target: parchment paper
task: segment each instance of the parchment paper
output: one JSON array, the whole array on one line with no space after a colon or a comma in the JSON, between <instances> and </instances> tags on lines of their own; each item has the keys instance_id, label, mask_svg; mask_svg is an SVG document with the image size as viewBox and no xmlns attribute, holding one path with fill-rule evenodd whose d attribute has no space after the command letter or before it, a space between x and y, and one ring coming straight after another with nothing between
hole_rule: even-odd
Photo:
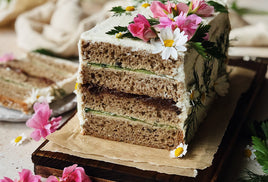
<instances>
[{"instance_id":1,"label":"parchment paper","mask_svg":"<svg viewBox=\"0 0 268 182\"><path fill-rule=\"evenodd\" d=\"M168 150L158 149L118 142L106 140L89 136L80 135L79 121L77 117L74 117L61 129L47 137L50 142L40 150L65 153L85 158L95 159L138 168L144 170L156 171L161 173L172 174L195 177L197 174L197 169L204 169L210 166L227 127L235 109L240 95L248 89L255 73L254 71L244 69L235 67L228 68L232 70L230 76L230 89L229 94L216 100L209 112L207 117L200 127L192 142L189 145L188 152L184 158L176 159L170 159Z\"/></svg>"}]
</instances>

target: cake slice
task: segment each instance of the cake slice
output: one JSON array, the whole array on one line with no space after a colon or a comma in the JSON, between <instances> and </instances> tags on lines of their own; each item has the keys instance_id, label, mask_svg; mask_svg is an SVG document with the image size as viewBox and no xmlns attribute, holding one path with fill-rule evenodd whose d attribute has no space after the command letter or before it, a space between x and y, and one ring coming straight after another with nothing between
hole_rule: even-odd
<instances>
[{"instance_id":1,"label":"cake slice","mask_svg":"<svg viewBox=\"0 0 268 182\"><path fill-rule=\"evenodd\" d=\"M78 64L65 60L50 57L36 53L28 53L24 58L20 59L16 59L6 62L0 62L0 82L2 87L0 90L0 104L5 107L12 109L19 110L29 115L33 110L32 106L41 96L48 97L56 99L62 98L66 95L71 93L74 89L76 78L77 76Z\"/></svg>"},{"instance_id":2,"label":"cake slice","mask_svg":"<svg viewBox=\"0 0 268 182\"><path fill-rule=\"evenodd\" d=\"M159 51L155 51L156 47L155 42L161 43L159 38L168 31L174 33L178 25L172 28L168 27L162 29L159 25L160 21L156 16L154 6L165 7L172 7L169 13L167 9L163 12L167 14L168 21L175 22L180 18L174 16L187 16L178 10L182 4L162 4L158 2L153 2L147 7L143 6L125 14L111 17L94 28L82 34L79 44L80 57L77 94L78 100L78 112L82 134L151 147L167 149L173 149L181 143L189 143L206 115L211 104L217 95L224 95L228 86L226 68L230 24L227 12L216 12L206 17L202 16L202 23L199 23L195 34L187 40L186 50L182 51L168 57ZM137 36L131 30L130 25L135 23L143 26L143 30L147 28L153 38L149 38ZM208 39L196 36L203 27L209 28ZM168 43L174 41L171 36L168 40L161 41L167 47L171 47ZM180 29L181 36L187 34ZM201 44L206 52L199 49ZM191 17L198 19L197 14ZM146 40L137 40L138 37ZM168 18L169 15L176 19ZM194 42L195 39L202 40Z\"/></svg>"}]
</instances>

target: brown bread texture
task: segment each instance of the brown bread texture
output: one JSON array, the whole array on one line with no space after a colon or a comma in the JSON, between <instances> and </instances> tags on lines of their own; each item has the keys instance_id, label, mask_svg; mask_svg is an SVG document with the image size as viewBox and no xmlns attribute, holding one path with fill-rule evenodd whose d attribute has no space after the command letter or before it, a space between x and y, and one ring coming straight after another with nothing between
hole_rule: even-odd
<instances>
[{"instance_id":1,"label":"brown bread texture","mask_svg":"<svg viewBox=\"0 0 268 182\"><path fill-rule=\"evenodd\" d=\"M165 99L171 99L175 101L175 102L179 101L181 96L184 91L184 84L173 79L168 78L150 74L146 74L138 72L108 68L99 67L95 66L92 66L88 64L83 64L80 73L81 77L80 78L80 83L84 84L87 83L97 84L97 85L117 90L121 92L136 94L141 95L147 95L151 97L159 97Z\"/></svg>"},{"instance_id":2,"label":"brown bread texture","mask_svg":"<svg viewBox=\"0 0 268 182\"><path fill-rule=\"evenodd\" d=\"M89 41L85 41L81 40L81 49L82 59L84 62L88 62L106 64L116 66L124 67L132 69L144 69L152 72L158 75L168 75L172 76L174 69L179 67L183 62L180 57L178 60L171 59L169 60L163 60L160 54L153 54L146 51L132 51L130 47L119 46L104 42L96 42L92 43Z\"/></svg>"},{"instance_id":3,"label":"brown bread texture","mask_svg":"<svg viewBox=\"0 0 268 182\"><path fill-rule=\"evenodd\" d=\"M139 145L164 149L171 149L177 146L181 141L182 143L184 138L183 133L181 130L162 127L155 127L142 122L132 121L128 119L116 117L94 114L89 112L84 114L85 123L82 127L82 134L87 135L91 135L93 136L120 142L124 142Z\"/></svg>"},{"instance_id":4,"label":"brown bread texture","mask_svg":"<svg viewBox=\"0 0 268 182\"><path fill-rule=\"evenodd\" d=\"M123 116L138 118L147 122L151 124L163 124L172 126L177 127L181 122L178 116L181 112L179 108L175 106L175 101L158 98L154 98L142 95L129 94L112 90L94 85L89 84L83 85L78 84L78 92L83 93L82 100L83 104L82 108L89 108L93 110L107 112Z\"/></svg>"}]
</instances>

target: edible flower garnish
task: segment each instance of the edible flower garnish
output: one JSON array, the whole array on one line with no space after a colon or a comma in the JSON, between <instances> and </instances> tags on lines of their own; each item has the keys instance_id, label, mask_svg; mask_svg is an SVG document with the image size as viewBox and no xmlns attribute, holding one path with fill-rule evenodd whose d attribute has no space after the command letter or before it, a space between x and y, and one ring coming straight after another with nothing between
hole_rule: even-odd
<instances>
[{"instance_id":1,"label":"edible flower garnish","mask_svg":"<svg viewBox=\"0 0 268 182\"><path fill-rule=\"evenodd\" d=\"M54 99L55 97L52 95L51 95L50 91L46 90L32 89L30 96L26 101L27 102L31 103L40 102L44 102L51 103Z\"/></svg>"},{"instance_id":2,"label":"edible flower garnish","mask_svg":"<svg viewBox=\"0 0 268 182\"><path fill-rule=\"evenodd\" d=\"M173 158L180 158L184 156L185 154L186 156L187 150L188 145L186 144L180 143L174 150L170 151L170 157Z\"/></svg>"},{"instance_id":3,"label":"edible flower garnish","mask_svg":"<svg viewBox=\"0 0 268 182\"><path fill-rule=\"evenodd\" d=\"M189 36L185 35L185 33L184 31L180 32L180 29L176 28L174 32L172 30L170 27L166 27L168 28L162 29L161 28L160 33L159 37L161 42L156 42L152 41L152 43L155 47L155 51L154 49L153 53L158 53L162 52L161 55L162 55L162 59L167 59L171 56L172 58L177 59L178 57L178 53L186 51L187 49L185 46L186 43L188 39L186 38Z\"/></svg>"},{"instance_id":4,"label":"edible flower garnish","mask_svg":"<svg viewBox=\"0 0 268 182\"><path fill-rule=\"evenodd\" d=\"M16 146L18 146L22 144L27 138L27 137L23 132L22 134L18 136L14 139L11 140L11 143Z\"/></svg>"},{"instance_id":5,"label":"edible flower garnish","mask_svg":"<svg viewBox=\"0 0 268 182\"><path fill-rule=\"evenodd\" d=\"M81 167L77 167L77 164L75 164L69 167L64 168L63 172L62 177L58 178L54 176L49 176L46 182L91 182L90 178L86 175L84 169Z\"/></svg>"},{"instance_id":6,"label":"edible flower garnish","mask_svg":"<svg viewBox=\"0 0 268 182\"><path fill-rule=\"evenodd\" d=\"M206 58L208 54L215 57L219 56L219 49L216 44L208 40L209 36L208 32L209 32L210 25L202 25L203 17L213 16L215 11L229 13L224 6L214 1L196 0L192 0L189 4L181 3L176 4L169 1L165 3L158 1L153 1L151 4L147 3L142 4L142 7L146 8L150 6L148 9L148 15L137 14L133 21L129 23L129 25L125 27L121 26L116 26L111 30L106 32L106 34L113 35L117 38L125 38L140 39L146 42L161 42L163 46L157 47L154 53L158 53L162 52L162 58L167 60L171 57L177 59L179 54L187 50L185 46L189 46L196 50L199 54ZM183 33L183 35L188 35L186 43L184 38L176 41L176 44L185 47L182 49L177 49L174 45L175 39L166 39L171 41L167 41L163 43L163 32L168 32L173 35L178 34L177 32ZM135 8L131 6L126 7L125 9L120 6L114 7L111 11L115 12L116 17L127 11L134 11ZM169 27L173 33L170 33L170 30L165 30Z\"/></svg>"},{"instance_id":7,"label":"edible flower garnish","mask_svg":"<svg viewBox=\"0 0 268 182\"><path fill-rule=\"evenodd\" d=\"M41 182L41 176L37 175L34 175L30 170L26 169L22 169L21 173L20 171L19 174L19 180L16 180L18 179L13 180L7 177L4 177L4 179L0 179L0 182Z\"/></svg>"},{"instance_id":8,"label":"edible flower garnish","mask_svg":"<svg viewBox=\"0 0 268 182\"><path fill-rule=\"evenodd\" d=\"M134 11L135 9L135 7L133 6L127 6L126 9L126 11Z\"/></svg>"},{"instance_id":9,"label":"edible flower garnish","mask_svg":"<svg viewBox=\"0 0 268 182\"><path fill-rule=\"evenodd\" d=\"M33 107L35 112L32 117L26 123L27 126L31 128L35 129L31 134L31 136L34 140L39 141L41 137L46 138L46 136L47 136L52 133L55 132L59 125L62 118L61 116L60 116L56 118L52 118L50 121L49 119L52 113L52 111L49 107L48 103L44 102L45 103L40 103L36 102Z\"/></svg>"},{"instance_id":10,"label":"edible flower garnish","mask_svg":"<svg viewBox=\"0 0 268 182\"><path fill-rule=\"evenodd\" d=\"M139 14L134 18L134 23L129 24L128 29L134 37L137 37L141 39L146 42L153 38L156 38L157 35L156 34L151 28L151 26L149 22L143 15Z\"/></svg>"},{"instance_id":11,"label":"edible flower garnish","mask_svg":"<svg viewBox=\"0 0 268 182\"><path fill-rule=\"evenodd\" d=\"M253 146L247 145L244 152L245 152L245 156L249 159L252 160L256 159L256 155L253 153L257 151L252 147Z\"/></svg>"}]
</instances>

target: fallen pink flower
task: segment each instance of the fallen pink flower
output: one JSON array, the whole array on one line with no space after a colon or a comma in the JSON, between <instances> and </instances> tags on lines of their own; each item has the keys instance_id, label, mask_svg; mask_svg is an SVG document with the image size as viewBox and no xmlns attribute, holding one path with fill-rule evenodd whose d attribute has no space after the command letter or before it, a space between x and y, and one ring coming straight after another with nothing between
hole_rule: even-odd
<instances>
[{"instance_id":1,"label":"fallen pink flower","mask_svg":"<svg viewBox=\"0 0 268 182\"><path fill-rule=\"evenodd\" d=\"M54 176L49 176L49 177L46 182L91 182L90 178L86 175L84 169L81 167L77 167L77 164L74 164L74 165L64 168L63 172L62 177L58 178Z\"/></svg>"},{"instance_id":2,"label":"fallen pink flower","mask_svg":"<svg viewBox=\"0 0 268 182\"><path fill-rule=\"evenodd\" d=\"M4 54L4 55L0 57L0 62L6 62L14 60L15 57L14 56L12 53L8 53Z\"/></svg>"},{"instance_id":3,"label":"fallen pink flower","mask_svg":"<svg viewBox=\"0 0 268 182\"><path fill-rule=\"evenodd\" d=\"M49 104L45 102L46 103L37 103L39 102L35 103L33 107L35 112L33 116L26 122L26 125L31 128L35 129L31 134L31 136L34 140L39 141L41 137L46 138L46 136L47 136L52 133L55 132L59 125L62 118L61 116L56 118L52 118L49 122L49 119L52 113L52 111L49 107Z\"/></svg>"},{"instance_id":4,"label":"fallen pink flower","mask_svg":"<svg viewBox=\"0 0 268 182\"><path fill-rule=\"evenodd\" d=\"M20 173L19 171L19 178L20 176L19 180L15 179L14 181L9 178L5 177L3 178L5 179L0 179L0 182L41 182L41 176L37 175L33 175L31 171L27 169L23 169Z\"/></svg>"}]
</instances>

